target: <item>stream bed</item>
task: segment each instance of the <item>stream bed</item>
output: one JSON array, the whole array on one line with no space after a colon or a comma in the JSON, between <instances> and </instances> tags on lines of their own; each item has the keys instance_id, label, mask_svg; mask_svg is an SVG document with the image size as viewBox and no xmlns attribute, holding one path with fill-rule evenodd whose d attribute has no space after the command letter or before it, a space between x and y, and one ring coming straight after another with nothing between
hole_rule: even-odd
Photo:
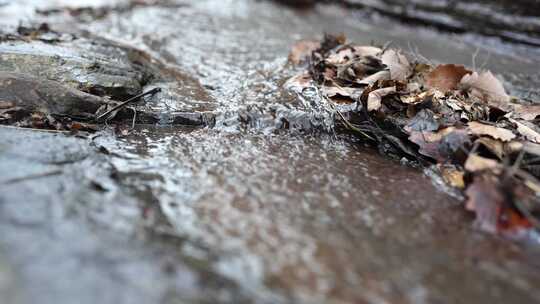
<instances>
[{"instance_id":1,"label":"stream bed","mask_svg":"<svg viewBox=\"0 0 540 304\"><path fill-rule=\"evenodd\" d=\"M46 23L59 35L45 34L32 41L0 41L0 73L29 74L34 78L60 82L71 90L120 99L158 86L163 91L136 105L139 116L135 129L109 127L85 136L0 126L0 296L8 303L422 303L530 303L540 301L540 248L533 242L518 242L482 233L472 227L473 215L464 212L461 200L421 170L383 156L349 136L334 133L331 114L284 89L283 84L296 71L286 63L290 47L297 39L320 38L324 32L345 33L350 40L365 44L390 42L406 51L435 61L487 67L502 76L512 95L538 97L538 50L529 46L508 44L495 38L464 33L455 35L403 24L385 17L365 18L359 10L326 4L300 9L265 1L246 0L228 1L54 1L22 0L15 3L0 0L0 29L8 33L23 25ZM28 92L41 92L50 88L29 88ZM54 100L54 94L39 95Z\"/></svg>"}]
</instances>

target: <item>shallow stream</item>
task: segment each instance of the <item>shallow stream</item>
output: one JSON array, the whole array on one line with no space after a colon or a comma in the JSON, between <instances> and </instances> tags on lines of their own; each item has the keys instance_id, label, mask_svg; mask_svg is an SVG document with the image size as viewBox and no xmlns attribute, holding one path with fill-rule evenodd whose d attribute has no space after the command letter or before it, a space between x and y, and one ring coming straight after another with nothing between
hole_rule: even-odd
<instances>
[{"instance_id":1,"label":"shallow stream","mask_svg":"<svg viewBox=\"0 0 540 304\"><path fill-rule=\"evenodd\" d=\"M512 94L539 94L533 87L539 64L537 50L471 34L454 35L406 25L385 18L365 19L359 11L324 4L300 10L265 1L159 1L154 5L125 6L126 1L47 1L27 0L0 4L0 23L7 32L22 23L46 22L56 31L110 40L151 56L162 70L175 71L174 76L143 83L144 89L161 86L165 90L139 106L168 115L177 112L203 113L212 119L207 126L138 125L130 134L110 128L83 138L65 134L0 127L0 295L9 303L461 303L530 303L540 301L540 252L537 247L477 232L458 198L449 195L439 183L419 170L382 156L349 137L335 134L327 112L303 101L281 86L295 72L286 64L288 51L296 39L321 37L323 32L345 32L352 42L384 44L389 41L408 52L437 61L483 66L503 75ZM96 16L87 12L68 14L61 7L83 7L117 6ZM0 48L5 55L14 47L4 42ZM294 127L282 129L284 120Z\"/></svg>"}]
</instances>

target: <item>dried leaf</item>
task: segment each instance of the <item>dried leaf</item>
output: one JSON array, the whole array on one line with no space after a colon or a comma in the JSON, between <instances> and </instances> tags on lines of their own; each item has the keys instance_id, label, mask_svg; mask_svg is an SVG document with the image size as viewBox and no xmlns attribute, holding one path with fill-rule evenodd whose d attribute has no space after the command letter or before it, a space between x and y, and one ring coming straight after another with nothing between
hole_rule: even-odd
<instances>
[{"instance_id":1,"label":"dried leaf","mask_svg":"<svg viewBox=\"0 0 540 304\"><path fill-rule=\"evenodd\" d=\"M379 110L382 104L382 98L388 95L396 93L396 89L394 85L393 87L391 87L383 88L372 91L368 94L367 105L367 109L368 111L372 111Z\"/></svg>"},{"instance_id":2,"label":"dried leaf","mask_svg":"<svg viewBox=\"0 0 540 304\"><path fill-rule=\"evenodd\" d=\"M317 50L321 45L319 41L309 40L300 40L294 44L288 57L289 61L296 65L297 65L308 59L311 55L313 51Z\"/></svg>"},{"instance_id":3,"label":"dried leaf","mask_svg":"<svg viewBox=\"0 0 540 304\"><path fill-rule=\"evenodd\" d=\"M454 99L449 99L444 102L444 103L453 110L456 111L462 111L463 109L463 107L461 106L459 101Z\"/></svg>"},{"instance_id":4,"label":"dried leaf","mask_svg":"<svg viewBox=\"0 0 540 304\"><path fill-rule=\"evenodd\" d=\"M379 47L367 46L353 46L355 54L362 57L369 56L376 56L382 52L382 49L378 48Z\"/></svg>"},{"instance_id":5,"label":"dried leaf","mask_svg":"<svg viewBox=\"0 0 540 304\"><path fill-rule=\"evenodd\" d=\"M524 144L525 142L516 141L514 140L504 145L504 153L507 154L513 154L519 152L523 149L524 149Z\"/></svg>"},{"instance_id":6,"label":"dried leaf","mask_svg":"<svg viewBox=\"0 0 540 304\"><path fill-rule=\"evenodd\" d=\"M522 149L528 153L535 155L540 156L540 145L535 143L527 142L522 143L518 142L512 142L516 144L516 146L514 147L512 147L515 152L519 151Z\"/></svg>"},{"instance_id":7,"label":"dried leaf","mask_svg":"<svg viewBox=\"0 0 540 304\"><path fill-rule=\"evenodd\" d=\"M355 58L370 56L375 56L379 54L382 50L380 48L369 46L346 46L337 51L336 53L329 55L325 61L329 64L334 65L341 65L346 63Z\"/></svg>"},{"instance_id":8,"label":"dried leaf","mask_svg":"<svg viewBox=\"0 0 540 304\"><path fill-rule=\"evenodd\" d=\"M425 77L427 87L429 87L438 89L444 92L457 89L460 82L465 75L472 73L472 72L461 65L447 64L439 65Z\"/></svg>"},{"instance_id":9,"label":"dried leaf","mask_svg":"<svg viewBox=\"0 0 540 304\"><path fill-rule=\"evenodd\" d=\"M530 126L526 125L525 122L520 122L514 119L509 119L511 122L515 124L519 133L528 140L535 143L540 143L540 133L539 133Z\"/></svg>"},{"instance_id":10,"label":"dried leaf","mask_svg":"<svg viewBox=\"0 0 540 304\"><path fill-rule=\"evenodd\" d=\"M13 108L16 106L15 102L11 101L4 101L0 100L0 110L8 109Z\"/></svg>"},{"instance_id":11,"label":"dried leaf","mask_svg":"<svg viewBox=\"0 0 540 304\"><path fill-rule=\"evenodd\" d=\"M415 95L403 96L401 96L401 101L406 104L410 104L412 105L421 103L426 102L432 99L433 98L440 98L444 97L444 93L443 95L440 91L434 90L428 90Z\"/></svg>"},{"instance_id":12,"label":"dried leaf","mask_svg":"<svg viewBox=\"0 0 540 304\"><path fill-rule=\"evenodd\" d=\"M439 129L439 124L432 111L428 109L423 109L415 115L409 122L405 128L405 130L409 132L416 131L434 131Z\"/></svg>"},{"instance_id":13,"label":"dried leaf","mask_svg":"<svg viewBox=\"0 0 540 304\"><path fill-rule=\"evenodd\" d=\"M389 80L390 78L390 72L385 70L381 71L380 71L368 76L358 81L356 81L358 84L371 85L380 80Z\"/></svg>"},{"instance_id":14,"label":"dried leaf","mask_svg":"<svg viewBox=\"0 0 540 304\"><path fill-rule=\"evenodd\" d=\"M498 157L501 161L505 155L505 151L503 142L498 140L487 137L481 137L476 140L475 143L483 146L494 155Z\"/></svg>"},{"instance_id":15,"label":"dried leaf","mask_svg":"<svg viewBox=\"0 0 540 304\"><path fill-rule=\"evenodd\" d=\"M514 105L514 110L513 108L512 116L513 118L527 120L527 121L536 119L540 114L540 105Z\"/></svg>"},{"instance_id":16,"label":"dried leaf","mask_svg":"<svg viewBox=\"0 0 540 304\"><path fill-rule=\"evenodd\" d=\"M459 84L464 88L471 90L471 94L483 100L489 104L490 103L497 105L503 104L508 102L511 98L507 94L501 82L489 71L486 71L479 74L476 72L463 76Z\"/></svg>"},{"instance_id":17,"label":"dried leaf","mask_svg":"<svg viewBox=\"0 0 540 304\"><path fill-rule=\"evenodd\" d=\"M467 140L466 135L461 130L457 130L453 127L449 127L436 132L423 131L425 132L412 131L408 139L419 146L419 153L421 154L442 162L450 158L463 142ZM451 139L449 142L446 141L447 137Z\"/></svg>"},{"instance_id":18,"label":"dried leaf","mask_svg":"<svg viewBox=\"0 0 540 304\"><path fill-rule=\"evenodd\" d=\"M300 93L306 88L311 86L312 84L312 79L310 75L306 73L302 74L291 77L284 85L284 87L290 90L295 92Z\"/></svg>"},{"instance_id":19,"label":"dried leaf","mask_svg":"<svg viewBox=\"0 0 540 304\"><path fill-rule=\"evenodd\" d=\"M384 64L388 67L390 71L391 79L401 81L405 81L412 73L412 67L410 63L406 57L398 51L394 50L388 50L383 53L381 59L383 64Z\"/></svg>"},{"instance_id":20,"label":"dried leaf","mask_svg":"<svg viewBox=\"0 0 540 304\"><path fill-rule=\"evenodd\" d=\"M477 122L468 122L468 130L470 134L479 136L482 135L486 135L496 139L499 139L505 142L507 142L515 138L517 136L509 130L502 128L489 125Z\"/></svg>"},{"instance_id":21,"label":"dried leaf","mask_svg":"<svg viewBox=\"0 0 540 304\"><path fill-rule=\"evenodd\" d=\"M438 167L445 182L452 187L456 188L461 189L465 188L464 176L464 172L460 170L459 170L454 166L448 166L438 165Z\"/></svg>"},{"instance_id":22,"label":"dried leaf","mask_svg":"<svg viewBox=\"0 0 540 304\"><path fill-rule=\"evenodd\" d=\"M357 88L346 87L330 86L323 86L321 90L325 96L330 97L338 96L345 97L350 97L352 98L358 96L362 93L362 90Z\"/></svg>"},{"instance_id":23,"label":"dried leaf","mask_svg":"<svg viewBox=\"0 0 540 304\"><path fill-rule=\"evenodd\" d=\"M464 167L465 167L466 171L471 172L477 172L487 170L494 170L502 168L502 166L498 161L491 159L479 156L477 154L471 153L470 153L465 163Z\"/></svg>"},{"instance_id":24,"label":"dried leaf","mask_svg":"<svg viewBox=\"0 0 540 304\"><path fill-rule=\"evenodd\" d=\"M481 230L492 233L497 232L497 227L499 216L499 211L505 200L505 196L500 189L495 181L490 178L488 178L481 176L475 176L473 183L467 188L466 193L468 199L466 203L466 209L475 212L476 216L476 224Z\"/></svg>"}]
</instances>

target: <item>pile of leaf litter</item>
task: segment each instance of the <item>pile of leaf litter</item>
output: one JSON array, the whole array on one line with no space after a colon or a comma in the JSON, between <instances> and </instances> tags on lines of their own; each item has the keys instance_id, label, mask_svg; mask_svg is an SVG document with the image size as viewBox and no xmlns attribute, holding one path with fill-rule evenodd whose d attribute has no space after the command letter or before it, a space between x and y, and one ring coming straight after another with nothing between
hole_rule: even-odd
<instances>
[{"instance_id":1,"label":"pile of leaf litter","mask_svg":"<svg viewBox=\"0 0 540 304\"><path fill-rule=\"evenodd\" d=\"M286 85L303 95L306 91L315 89L321 102L327 103L335 112L336 121L340 121L343 128L356 134L360 138L373 143L385 152L392 152L425 166L434 166L447 184L463 192L466 198L465 207L476 214L476 226L485 231L516 236L540 227L540 125L540 104L508 96L501 82L489 71L474 71L460 65L448 64L432 65L425 60L388 47L363 46L347 42L344 36L326 35L322 41L300 41L293 46L289 59L293 64L308 67L305 71L289 80Z\"/></svg>"}]
</instances>

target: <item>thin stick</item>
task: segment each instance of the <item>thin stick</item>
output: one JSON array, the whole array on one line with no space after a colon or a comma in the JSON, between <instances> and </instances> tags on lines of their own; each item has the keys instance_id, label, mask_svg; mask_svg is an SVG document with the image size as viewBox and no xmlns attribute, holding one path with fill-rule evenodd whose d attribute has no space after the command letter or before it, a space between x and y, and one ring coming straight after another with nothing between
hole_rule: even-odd
<instances>
[{"instance_id":1,"label":"thin stick","mask_svg":"<svg viewBox=\"0 0 540 304\"><path fill-rule=\"evenodd\" d=\"M113 112L125 106L129 103L137 100L145 96L154 94L161 91L161 88L155 88L153 89L135 96L119 104L111 109L100 115L96 117L96 121L99 121L111 114Z\"/></svg>"},{"instance_id":2,"label":"thin stick","mask_svg":"<svg viewBox=\"0 0 540 304\"><path fill-rule=\"evenodd\" d=\"M135 124L137 115L137 111L134 107L132 110L133 110L134 114L133 118L132 123L131 129L133 130L135 128Z\"/></svg>"},{"instance_id":3,"label":"thin stick","mask_svg":"<svg viewBox=\"0 0 540 304\"><path fill-rule=\"evenodd\" d=\"M24 127L5 125L0 125L0 128L4 128L15 129L25 131L35 131L48 133L67 134L71 134L72 132L73 131L67 130L63 130L45 129L41 129L28 127ZM86 134L89 132L82 131L78 131L82 134Z\"/></svg>"},{"instance_id":4,"label":"thin stick","mask_svg":"<svg viewBox=\"0 0 540 304\"><path fill-rule=\"evenodd\" d=\"M363 135L365 137L369 139L374 140L373 138L366 133L352 125L343 115L340 111L336 109L334 105L325 94L323 94L317 90L318 93L321 98L326 101L326 102L333 111L338 114L338 115L344 123L346 127L353 131Z\"/></svg>"},{"instance_id":5,"label":"thin stick","mask_svg":"<svg viewBox=\"0 0 540 304\"><path fill-rule=\"evenodd\" d=\"M28 180L36 179L50 176L57 175L61 174L63 172L60 170L54 170L56 171L45 172L31 175L23 177L21 177L10 179L2 183L4 184L4 185L17 183L20 182Z\"/></svg>"}]
</instances>

